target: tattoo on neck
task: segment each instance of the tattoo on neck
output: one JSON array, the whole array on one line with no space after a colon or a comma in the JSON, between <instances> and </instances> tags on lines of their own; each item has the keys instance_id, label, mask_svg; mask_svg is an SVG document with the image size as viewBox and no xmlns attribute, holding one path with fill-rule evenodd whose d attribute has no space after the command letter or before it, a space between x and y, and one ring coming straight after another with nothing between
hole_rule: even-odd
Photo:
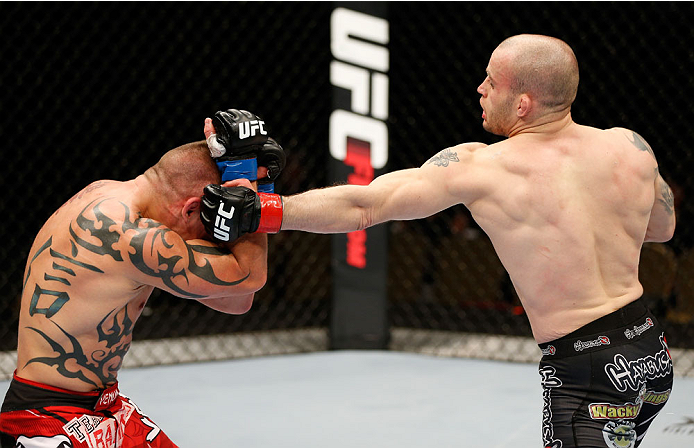
<instances>
[{"instance_id":1,"label":"tattoo on neck","mask_svg":"<svg viewBox=\"0 0 694 448\"><path fill-rule=\"evenodd\" d=\"M434 164L440 166L447 167L450 162L459 162L459 159L457 153L448 148L443 150L433 157L427 161L427 164Z\"/></svg>"}]
</instances>

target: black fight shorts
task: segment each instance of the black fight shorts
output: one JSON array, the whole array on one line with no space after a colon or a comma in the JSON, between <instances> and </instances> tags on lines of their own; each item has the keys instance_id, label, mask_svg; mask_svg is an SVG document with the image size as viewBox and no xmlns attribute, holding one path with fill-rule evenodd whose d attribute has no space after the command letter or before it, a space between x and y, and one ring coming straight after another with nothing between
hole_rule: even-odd
<instances>
[{"instance_id":1,"label":"black fight shorts","mask_svg":"<svg viewBox=\"0 0 694 448\"><path fill-rule=\"evenodd\" d=\"M562 338L539 345L543 355L539 367L543 392L542 438L544 447L559 448L634 448L639 446L648 428L669 398L673 382L673 366L663 330L660 325L639 299L623 308L592 322Z\"/></svg>"}]
</instances>

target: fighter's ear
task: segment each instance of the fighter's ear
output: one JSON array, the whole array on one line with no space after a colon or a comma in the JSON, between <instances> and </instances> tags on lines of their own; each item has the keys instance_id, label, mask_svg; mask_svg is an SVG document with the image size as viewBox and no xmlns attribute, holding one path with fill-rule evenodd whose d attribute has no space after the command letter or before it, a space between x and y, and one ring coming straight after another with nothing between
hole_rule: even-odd
<instances>
[{"instance_id":1,"label":"fighter's ear","mask_svg":"<svg viewBox=\"0 0 694 448\"><path fill-rule=\"evenodd\" d=\"M526 94L521 94L518 100L517 107L517 117L522 118L529 116L533 108L534 104L533 98Z\"/></svg>"},{"instance_id":2,"label":"fighter's ear","mask_svg":"<svg viewBox=\"0 0 694 448\"><path fill-rule=\"evenodd\" d=\"M201 205L201 197L190 197L184 204L183 208L181 213L183 218L187 220L199 213Z\"/></svg>"}]
</instances>

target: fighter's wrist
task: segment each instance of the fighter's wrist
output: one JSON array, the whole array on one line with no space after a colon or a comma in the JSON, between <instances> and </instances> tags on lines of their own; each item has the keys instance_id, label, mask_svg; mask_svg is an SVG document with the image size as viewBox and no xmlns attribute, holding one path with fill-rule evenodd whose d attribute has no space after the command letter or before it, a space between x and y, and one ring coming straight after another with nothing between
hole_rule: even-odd
<instances>
[{"instance_id":1,"label":"fighter's wrist","mask_svg":"<svg viewBox=\"0 0 694 448\"><path fill-rule=\"evenodd\" d=\"M232 180L243 178L253 181L257 181L257 159L249 155L249 158L233 160L217 160L216 163L221 174L221 179L222 183Z\"/></svg>"},{"instance_id":2,"label":"fighter's wrist","mask_svg":"<svg viewBox=\"0 0 694 448\"><path fill-rule=\"evenodd\" d=\"M261 205L261 212L259 224L256 232L263 233L278 233L281 229L283 214L283 204L282 197L277 194L265 193L259 192L258 195Z\"/></svg>"}]
</instances>

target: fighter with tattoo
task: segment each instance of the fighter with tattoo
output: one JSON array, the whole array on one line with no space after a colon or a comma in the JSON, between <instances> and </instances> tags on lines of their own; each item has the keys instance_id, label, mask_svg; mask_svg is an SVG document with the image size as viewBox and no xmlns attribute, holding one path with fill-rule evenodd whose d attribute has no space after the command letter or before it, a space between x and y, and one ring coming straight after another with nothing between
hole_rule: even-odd
<instances>
[{"instance_id":1,"label":"fighter with tattoo","mask_svg":"<svg viewBox=\"0 0 694 448\"><path fill-rule=\"evenodd\" d=\"M644 241L661 242L671 239L676 225L672 192L660 174L653 150L639 134L621 127L604 130L574 123L570 112L579 83L578 63L571 48L561 40L546 36L520 35L506 39L491 54L484 81L478 86L484 130L509 138L493 144L466 143L442 150L419 168L391 172L376 178L369 186L347 185L318 189L283 198L283 218L276 230L298 230L321 233L350 232L391 220L419 219L463 203L483 230L488 234L518 293L544 356L540 366L545 404L542 433L544 447L637 447L669 396L673 378L672 364L662 328L640 300L643 290L638 278L639 256Z\"/></svg>"},{"instance_id":2,"label":"fighter with tattoo","mask_svg":"<svg viewBox=\"0 0 694 448\"><path fill-rule=\"evenodd\" d=\"M242 314L250 309L254 295L266 282L267 237L261 233L216 238L212 235L226 228L226 215L248 213L229 204L227 187L242 185L253 191L257 179L273 181L284 166L284 150L262 130L239 138L239 130L264 122L249 112L224 115L229 133L217 143L225 154L212 154L206 141L192 142L166 152L156 164L135 179L123 182L105 180L92 183L69 200L48 219L36 237L26 264L19 322L17 367L0 414L0 440L2 447L175 447L172 442L130 399L119 394L116 377L132 341L133 328L154 288L159 288L183 299L195 300L223 313Z\"/></svg>"}]
</instances>

